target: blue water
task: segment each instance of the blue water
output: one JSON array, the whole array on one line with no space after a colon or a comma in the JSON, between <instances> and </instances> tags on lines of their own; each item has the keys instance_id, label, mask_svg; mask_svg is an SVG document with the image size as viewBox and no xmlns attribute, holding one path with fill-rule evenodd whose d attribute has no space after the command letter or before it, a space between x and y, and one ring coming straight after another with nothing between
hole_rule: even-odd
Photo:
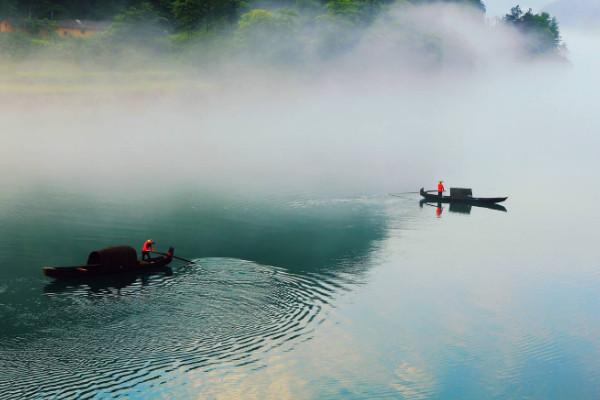
<instances>
[{"instance_id":1,"label":"blue water","mask_svg":"<svg viewBox=\"0 0 600 400\"><path fill-rule=\"evenodd\" d=\"M507 212L474 207L457 213L445 205L440 216L434 206L420 205L415 194L400 198L387 196L245 198L189 192L148 199L142 212L134 200L44 188L3 197L0 239L0 319L0 398L352 398L435 399L527 398L540 399L595 398L600 391L598 364L600 349L600 262L595 247L598 218L588 207L566 197L539 203L530 191L514 191L506 204ZM175 246L177 254L192 259L193 263L173 263L168 271L148 276L64 284L54 283L40 274L42 265L71 265L84 261L89 250L112 244L140 245L150 233L160 247Z\"/></svg>"}]
</instances>

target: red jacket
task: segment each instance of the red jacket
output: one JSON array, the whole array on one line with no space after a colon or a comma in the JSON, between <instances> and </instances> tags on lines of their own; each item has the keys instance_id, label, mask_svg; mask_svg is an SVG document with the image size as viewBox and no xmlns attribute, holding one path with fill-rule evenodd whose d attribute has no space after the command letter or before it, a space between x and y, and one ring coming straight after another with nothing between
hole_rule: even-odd
<instances>
[{"instance_id":1,"label":"red jacket","mask_svg":"<svg viewBox=\"0 0 600 400\"><path fill-rule=\"evenodd\" d=\"M443 192L445 189L442 183L440 183L442 182L438 183L438 186L437 191L439 192Z\"/></svg>"},{"instance_id":2,"label":"red jacket","mask_svg":"<svg viewBox=\"0 0 600 400\"><path fill-rule=\"evenodd\" d=\"M142 252L154 251L152 244L153 244L150 240L146 240L148 241L145 241L142 247Z\"/></svg>"}]
</instances>

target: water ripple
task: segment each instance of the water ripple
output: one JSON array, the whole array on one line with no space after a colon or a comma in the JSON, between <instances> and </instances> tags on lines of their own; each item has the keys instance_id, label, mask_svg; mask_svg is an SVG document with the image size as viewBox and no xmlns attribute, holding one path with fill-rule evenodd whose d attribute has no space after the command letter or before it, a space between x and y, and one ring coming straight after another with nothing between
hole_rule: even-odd
<instances>
[{"instance_id":1,"label":"water ripple","mask_svg":"<svg viewBox=\"0 0 600 400\"><path fill-rule=\"evenodd\" d=\"M332 276L313 274L298 276L281 269L236 259L210 258L177 269L173 273L121 281L100 281L78 284L51 284L46 287L45 299L49 304L47 316L37 316L39 329L45 332L31 337L7 338L0 353L0 398L84 398L125 396L132 392L143 392L156 385L168 385L173 372L186 373L195 370L208 370L225 366L238 367L256 364L264 354L279 349L285 351L310 338L315 326L324 318L317 318L338 291L347 289L351 280L348 276L339 281Z\"/></svg>"}]
</instances>

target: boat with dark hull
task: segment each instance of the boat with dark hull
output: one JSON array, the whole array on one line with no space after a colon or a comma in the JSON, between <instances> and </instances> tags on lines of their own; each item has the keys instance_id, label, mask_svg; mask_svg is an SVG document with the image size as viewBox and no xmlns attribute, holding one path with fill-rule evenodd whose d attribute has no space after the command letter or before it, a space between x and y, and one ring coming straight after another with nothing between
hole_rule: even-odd
<instances>
[{"instance_id":1,"label":"boat with dark hull","mask_svg":"<svg viewBox=\"0 0 600 400\"><path fill-rule=\"evenodd\" d=\"M88 257L87 265L77 266L55 267L43 267L43 272L46 276L57 279L84 279L98 276L136 274L164 270L173 259L174 250L171 246L166 254L159 257L152 258L147 260L138 260L136 250L128 246L117 246L91 252Z\"/></svg>"},{"instance_id":2,"label":"boat with dark hull","mask_svg":"<svg viewBox=\"0 0 600 400\"><path fill-rule=\"evenodd\" d=\"M488 205L500 203L506 201L509 197L497 197L489 198L473 197L471 189L451 188L450 191L450 196L438 196L436 191L431 192L425 191L423 187L420 190L420 194L427 202L438 203L460 203L477 205L488 204Z\"/></svg>"}]
</instances>

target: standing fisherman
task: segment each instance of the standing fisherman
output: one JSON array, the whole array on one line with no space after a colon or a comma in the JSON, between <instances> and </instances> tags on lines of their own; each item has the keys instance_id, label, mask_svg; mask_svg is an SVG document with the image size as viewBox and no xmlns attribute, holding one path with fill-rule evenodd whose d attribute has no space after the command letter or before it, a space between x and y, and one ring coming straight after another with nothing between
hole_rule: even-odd
<instances>
[{"instance_id":1,"label":"standing fisherman","mask_svg":"<svg viewBox=\"0 0 600 400\"><path fill-rule=\"evenodd\" d=\"M438 183L437 190L439 199L442 199L442 194L445 190L442 179Z\"/></svg>"},{"instance_id":2,"label":"standing fisherman","mask_svg":"<svg viewBox=\"0 0 600 400\"><path fill-rule=\"evenodd\" d=\"M156 243L151 239L147 239L143 244L142 249L142 260L150 260L151 257L149 253L154 251L153 245Z\"/></svg>"}]
</instances>

